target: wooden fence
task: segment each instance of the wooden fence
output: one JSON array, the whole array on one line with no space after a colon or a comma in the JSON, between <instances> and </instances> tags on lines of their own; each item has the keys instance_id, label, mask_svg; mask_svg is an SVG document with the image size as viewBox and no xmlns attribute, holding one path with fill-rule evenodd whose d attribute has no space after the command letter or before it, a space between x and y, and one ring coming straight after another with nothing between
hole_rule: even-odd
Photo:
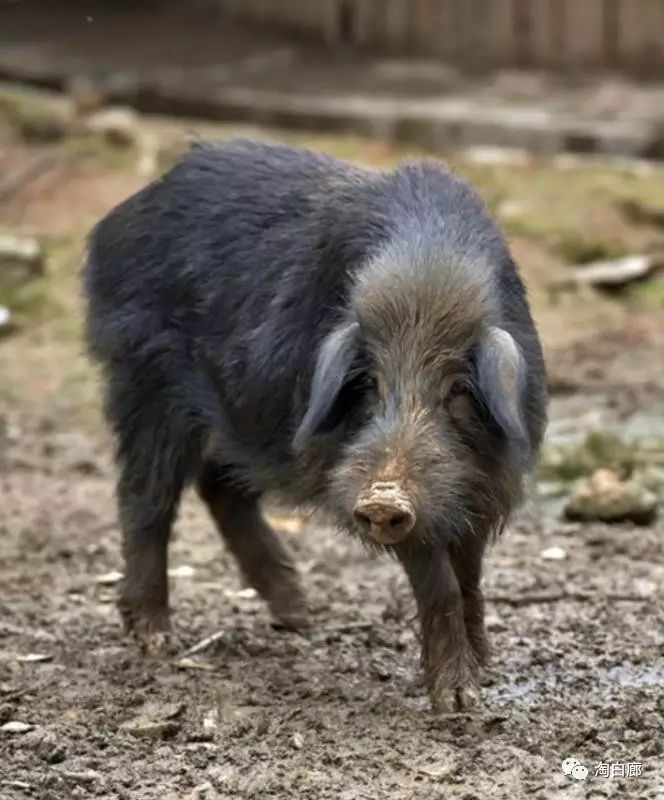
<instances>
[{"instance_id":1,"label":"wooden fence","mask_svg":"<svg viewBox=\"0 0 664 800\"><path fill-rule=\"evenodd\" d=\"M664 0L224 0L224 8L237 16L300 31L334 46L342 44L377 51L440 57L459 63L478 66L510 64L563 68L586 67L606 67L664 74Z\"/></svg>"}]
</instances>

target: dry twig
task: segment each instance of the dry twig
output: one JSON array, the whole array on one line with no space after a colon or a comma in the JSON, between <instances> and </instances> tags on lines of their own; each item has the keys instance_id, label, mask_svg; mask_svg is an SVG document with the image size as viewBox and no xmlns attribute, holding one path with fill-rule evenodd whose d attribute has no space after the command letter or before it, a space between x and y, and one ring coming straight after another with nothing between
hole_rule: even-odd
<instances>
[{"instance_id":1,"label":"dry twig","mask_svg":"<svg viewBox=\"0 0 664 800\"><path fill-rule=\"evenodd\" d=\"M54 167L64 157L60 150L50 150L36 156L28 161L23 167L0 181L0 203L5 201L15 194L41 175Z\"/></svg>"},{"instance_id":2,"label":"dry twig","mask_svg":"<svg viewBox=\"0 0 664 800\"><path fill-rule=\"evenodd\" d=\"M503 604L518 607L529 605L554 603L565 601L588 602L601 600L633 602L648 602L650 598L639 595L614 593L606 594L579 592L559 592L555 593L527 594L515 596L487 596L486 601L498 604Z\"/></svg>"}]
</instances>

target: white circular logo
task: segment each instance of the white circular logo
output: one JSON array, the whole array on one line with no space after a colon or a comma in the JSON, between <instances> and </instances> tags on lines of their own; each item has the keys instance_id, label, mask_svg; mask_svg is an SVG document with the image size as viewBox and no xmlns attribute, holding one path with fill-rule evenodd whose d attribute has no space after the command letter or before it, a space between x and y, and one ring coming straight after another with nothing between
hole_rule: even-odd
<instances>
[{"instance_id":1,"label":"white circular logo","mask_svg":"<svg viewBox=\"0 0 664 800\"><path fill-rule=\"evenodd\" d=\"M576 780L586 780L588 776L588 770L578 759L569 757L564 760L561 765L562 770L564 774Z\"/></svg>"},{"instance_id":2,"label":"white circular logo","mask_svg":"<svg viewBox=\"0 0 664 800\"><path fill-rule=\"evenodd\" d=\"M562 770L567 776L571 775L574 768L580 766L580 762L574 758L566 758L562 763Z\"/></svg>"}]
</instances>

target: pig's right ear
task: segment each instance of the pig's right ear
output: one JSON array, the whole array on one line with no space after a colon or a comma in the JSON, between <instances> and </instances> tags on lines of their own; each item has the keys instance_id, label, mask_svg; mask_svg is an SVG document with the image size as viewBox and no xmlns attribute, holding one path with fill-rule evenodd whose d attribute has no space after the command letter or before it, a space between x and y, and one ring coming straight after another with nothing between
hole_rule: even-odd
<instances>
[{"instance_id":1,"label":"pig's right ear","mask_svg":"<svg viewBox=\"0 0 664 800\"><path fill-rule=\"evenodd\" d=\"M308 407L294 438L293 445L296 452L302 450L310 438L328 428L335 404L345 384L347 383L356 353L356 348L359 331L359 323L353 322L339 327L327 336L319 349L310 392Z\"/></svg>"}]
</instances>

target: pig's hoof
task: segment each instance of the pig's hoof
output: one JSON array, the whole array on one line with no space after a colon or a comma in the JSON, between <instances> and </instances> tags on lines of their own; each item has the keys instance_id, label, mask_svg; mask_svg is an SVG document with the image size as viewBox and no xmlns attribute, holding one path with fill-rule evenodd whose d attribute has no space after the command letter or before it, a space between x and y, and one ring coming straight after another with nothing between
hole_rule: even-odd
<instances>
[{"instance_id":1,"label":"pig's hoof","mask_svg":"<svg viewBox=\"0 0 664 800\"><path fill-rule=\"evenodd\" d=\"M139 636L135 634L139 647L143 656L149 658L162 658L169 657L176 654L179 650L179 642L171 630L152 630Z\"/></svg>"},{"instance_id":2,"label":"pig's hoof","mask_svg":"<svg viewBox=\"0 0 664 800\"><path fill-rule=\"evenodd\" d=\"M142 656L152 658L162 658L175 654L178 650L178 642L171 628L167 615L161 614L148 616L129 611L125 608L121 608L125 630L135 641Z\"/></svg>"},{"instance_id":3,"label":"pig's hoof","mask_svg":"<svg viewBox=\"0 0 664 800\"><path fill-rule=\"evenodd\" d=\"M480 695L478 689L468 686L466 687L458 687L437 692L431 699L433 711L438 714L453 713L457 713L470 710L478 705L480 701Z\"/></svg>"},{"instance_id":4,"label":"pig's hoof","mask_svg":"<svg viewBox=\"0 0 664 800\"><path fill-rule=\"evenodd\" d=\"M310 621L308 613L307 604L301 591L299 587L288 593L280 591L277 595L269 599L268 603L271 613L274 618L276 627L296 631L306 629L310 627Z\"/></svg>"},{"instance_id":5,"label":"pig's hoof","mask_svg":"<svg viewBox=\"0 0 664 800\"><path fill-rule=\"evenodd\" d=\"M270 603L270 610L274 619L274 625L278 628L294 631L299 631L308 629L311 625L307 609L305 605L292 605L284 607L280 605Z\"/></svg>"}]
</instances>

